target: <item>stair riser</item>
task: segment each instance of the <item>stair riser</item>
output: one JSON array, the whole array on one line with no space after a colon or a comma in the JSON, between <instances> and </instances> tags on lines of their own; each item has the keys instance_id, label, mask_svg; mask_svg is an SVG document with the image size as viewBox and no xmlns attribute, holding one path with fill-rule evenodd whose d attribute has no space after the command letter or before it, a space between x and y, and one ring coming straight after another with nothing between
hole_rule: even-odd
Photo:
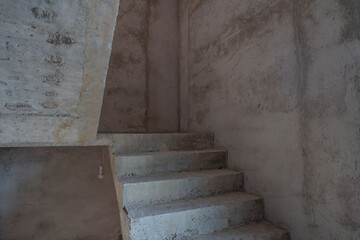
<instances>
[{"instance_id":1,"label":"stair riser","mask_svg":"<svg viewBox=\"0 0 360 240\"><path fill-rule=\"evenodd\" d=\"M168 202L176 200L197 198L198 197L202 197L231 192L243 190L243 174L239 173L238 174L224 175L212 177L213 176L198 178L191 178L167 180L135 183L129 183L123 184L123 206L127 207L140 206L158 203Z\"/></svg>"},{"instance_id":2,"label":"stair riser","mask_svg":"<svg viewBox=\"0 0 360 240\"><path fill-rule=\"evenodd\" d=\"M232 228L226 229L223 231L202 235L195 235L188 237L181 238L181 240L219 240L230 239L253 240L291 240L289 233L282 229L277 228L269 223L260 221L260 222L245 224Z\"/></svg>"},{"instance_id":3,"label":"stair riser","mask_svg":"<svg viewBox=\"0 0 360 240\"><path fill-rule=\"evenodd\" d=\"M209 133L188 133L184 134L180 133L173 134L99 134L99 139L105 138L110 140L112 143L112 150L115 155L120 154L140 152L172 151L187 150L196 150L209 149L213 148L214 144L214 138L213 134Z\"/></svg>"},{"instance_id":4,"label":"stair riser","mask_svg":"<svg viewBox=\"0 0 360 240\"><path fill-rule=\"evenodd\" d=\"M250 221L257 221L263 218L263 205L262 200L257 200L238 203L229 203L225 205L212 206L204 208L191 210L141 218L131 221L130 231L131 239L138 240L178 239L195 234L206 234L222 230L232 226L238 225Z\"/></svg>"},{"instance_id":5,"label":"stair riser","mask_svg":"<svg viewBox=\"0 0 360 240\"><path fill-rule=\"evenodd\" d=\"M119 179L130 176L143 176L153 174L176 172L190 171L225 168L226 166L226 151L220 151L218 152L188 153L174 152L165 154L130 156L117 156L116 161L116 168Z\"/></svg>"},{"instance_id":6,"label":"stair riser","mask_svg":"<svg viewBox=\"0 0 360 240\"><path fill-rule=\"evenodd\" d=\"M284 233L279 236L273 236L269 234L269 236L263 236L260 238L256 238L252 235L248 235L244 237L234 236L222 236L220 233L219 236L208 236L210 235L202 236L178 238L177 240L224 240L228 239L237 240L279 240L291 240L290 234L288 233Z\"/></svg>"}]
</instances>

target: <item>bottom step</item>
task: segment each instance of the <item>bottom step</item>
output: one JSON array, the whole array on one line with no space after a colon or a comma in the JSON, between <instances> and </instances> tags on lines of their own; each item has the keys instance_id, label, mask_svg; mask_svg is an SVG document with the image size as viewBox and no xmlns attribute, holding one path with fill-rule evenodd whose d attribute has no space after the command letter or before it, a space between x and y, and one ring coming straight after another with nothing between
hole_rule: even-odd
<instances>
[{"instance_id":1,"label":"bottom step","mask_svg":"<svg viewBox=\"0 0 360 240\"><path fill-rule=\"evenodd\" d=\"M260 221L262 222L245 224L241 226L235 228L231 228L223 231L210 234L193 236L179 239L186 240L290 240L290 234L284 230L278 228L266 221Z\"/></svg>"},{"instance_id":2,"label":"bottom step","mask_svg":"<svg viewBox=\"0 0 360 240\"><path fill-rule=\"evenodd\" d=\"M261 198L244 192L235 192L232 193L202 198L176 201L172 202L133 208L128 208L129 223L128 227L130 235L130 239L143 240L166 240L179 239L193 235L213 233L215 231L219 231L248 222L257 221L263 218L263 203Z\"/></svg>"}]
</instances>

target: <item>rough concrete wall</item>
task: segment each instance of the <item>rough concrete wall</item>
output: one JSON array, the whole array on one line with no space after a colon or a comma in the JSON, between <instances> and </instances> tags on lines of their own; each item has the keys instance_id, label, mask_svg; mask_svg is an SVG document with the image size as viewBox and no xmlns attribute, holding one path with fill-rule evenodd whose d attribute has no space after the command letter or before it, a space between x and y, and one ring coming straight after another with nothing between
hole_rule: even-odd
<instances>
[{"instance_id":1,"label":"rough concrete wall","mask_svg":"<svg viewBox=\"0 0 360 240\"><path fill-rule=\"evenodd\" d=\"M99 128L99 132L175 132L179 129L178 78L178 0L154 0L150 1L138 0L122 0L120 4L109 68Z\"/></svg>"},{"instance_id":2,"label":"rough concrete wall","mask_svg":"<svg viewBox=\"0 0 360 240\"><path fill-rule=\"evenodd\" d=\"M24 0L14 1L0 0L0 138L0 144L34 143L84 143L93 141L96 135L99 119L107 69L119 1L107 0L103 1L95 0L69 0L65 1L43 0Z\"/></svg>"},{"instance_id":3,"label":"rough concrete wall","mask_svg":"<svg viewBox=\"0 0 360 240\"><path fill-rule=\"evenodd\" d=\"M189 7L188 0L180 0L179 3L179 82L179 104L180 114L179 118L180 124L180 132L187 132L189 127L189 47L190 41L189 34L190 36L189 29L189 13L188 15Z\"/></svg>"},{"instance_id":4,"label":"rough concrete wall","mask_svg":"<svg viewBox=\"0 0 360 240\"><path fill-rule=\"evenodd\" d=\"M0 155L0 239L5 240L15 239L20 240L76 239L99 240L111 240L118 239L120 232L120 226L119 215L109 161L104 162L105 176L103 180L98 180L99 148L93 147L62 147L60 148L0 148Z\"/></svg>"},{"instance_id":5,"label":"rough concrete wall","mask_svg":"<svg viewBox=\"0 0 360 240\"><path fill-rule=\"evenodd\" d=\"M189 118L190 131L214 131L217 144L229 149L229 166L245 172L247 190L264 196L267 218L290 230L294 240L329 239L360 239L360 233L360 171L359 167L360 145L360 92L359 77L360 37L359 33L360 19L360 6L358 1L352 0L292 0L278 0L270 1L260 0L238 1L199 0L185 1L189 22L189 30L180 34L188 34L189 54L188 70Z\"/></svg>"}]
</instances>

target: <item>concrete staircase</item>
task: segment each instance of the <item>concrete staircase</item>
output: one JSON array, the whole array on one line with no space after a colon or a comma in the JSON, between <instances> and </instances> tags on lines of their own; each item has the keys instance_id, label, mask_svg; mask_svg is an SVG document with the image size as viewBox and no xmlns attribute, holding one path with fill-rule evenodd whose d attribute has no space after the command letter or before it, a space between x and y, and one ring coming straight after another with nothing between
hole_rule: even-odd
<instances>
[{"instance_id":1,"label":"concrete staircase","mask_svg":"<svg viewBox=\"0 0 360 240\"><path fill-rule=\"evenodd\" d=\"M225 150L214 149L214 139L211 133L177 133L173 134L108 134L101 136L112 140L112 164L117 195L120 211L123 239L139 240L212 239L265 240L289 240L290 236L287 232L272 225L264 220L264 206L261 198L244 192L243 174L226 168L227 154Z\"/></svg>"}]
</instances>

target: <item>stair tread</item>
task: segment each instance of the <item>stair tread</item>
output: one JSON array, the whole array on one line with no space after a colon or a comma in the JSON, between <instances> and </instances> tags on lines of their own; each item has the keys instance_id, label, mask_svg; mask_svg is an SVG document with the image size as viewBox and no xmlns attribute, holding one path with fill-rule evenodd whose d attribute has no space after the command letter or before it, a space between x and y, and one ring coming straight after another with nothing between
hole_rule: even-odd
<instances>
[{"instance_id":1,"label":"stair tread","mask_svg":"<svg viewBox=\"0 0 360 240\"><path fill-rule=\"evenodd\" d=\"M172 180L190 178L216 177L218 176L233 175L241 174L242 173L234 170L226 169L212 169L210 170L189 171L185 172L175 172L163 174L157 174L145 176L127 177L121 178L120 181L124 184L136 183L143 182L160 181L167 180Z\"/></svg>"},{"instance_id":2,"label":"stair tread","mask_svg":"<svg viewBox=\"0 0 360 240\"><path fill-rule=\"evenodd\" d=\"M123 136L127 135L132 136L138 136L142 135L149 136L153 135L154 136L159 136L176 135L184 135L182 136L191 135L198 135L209 134L213 134L209 132L171 132L159 133L155 132L143 133L104 133L100 132L99 131L98 136L115 135Z\"/></svg>"},{"instance_id":3,"label":"stair tread","mask_svg":"<svg viewBox=\"0 0 360 240\"><path fill-rule=\"evenodd\" d=\"M123 154L119 153L114 155L121 157L133 156L137 156L158 155L177 154L181 154L186 153L190 154L205 153L209 153L224 152L228 152L224 149L205 149L201 150L186 150L168 151L149 152L127 153Z\"/></svg>"},{"instance_id":4,"label":"stair tread","mask_svg":"<svg viewBox=\"0 0 360 240\"><path fill-rule=\"evenodd\" d=\"M239 202L244 202L258 200L262 198L245 192L231 192L233 193L228 193L214 196L204 197L193 199L184 200L180 200L169 202L157 204L149 205L138 207L133 207L128 209L128 216L132 219L136 219L144 217L166 214L169 213L185 211L195 209L203 208L220 205L226 205L230 203Z\"/></svg>"},{"instance_id":5,"label":"stair tread","mask_svg":"<svg viewBox=\"0 0 360 240\"><path fill-rule=\"evenodd\" d=\"M230 240L286 240L290 239L288 232L275 226L267 221L264 220L256 223L250 223L239 226L232 228L230 228L220 232L210 233L212 234L198 235L189 237L181 238L184 240L225 240L223 239Z\"/></svg>"}]
</instances>

